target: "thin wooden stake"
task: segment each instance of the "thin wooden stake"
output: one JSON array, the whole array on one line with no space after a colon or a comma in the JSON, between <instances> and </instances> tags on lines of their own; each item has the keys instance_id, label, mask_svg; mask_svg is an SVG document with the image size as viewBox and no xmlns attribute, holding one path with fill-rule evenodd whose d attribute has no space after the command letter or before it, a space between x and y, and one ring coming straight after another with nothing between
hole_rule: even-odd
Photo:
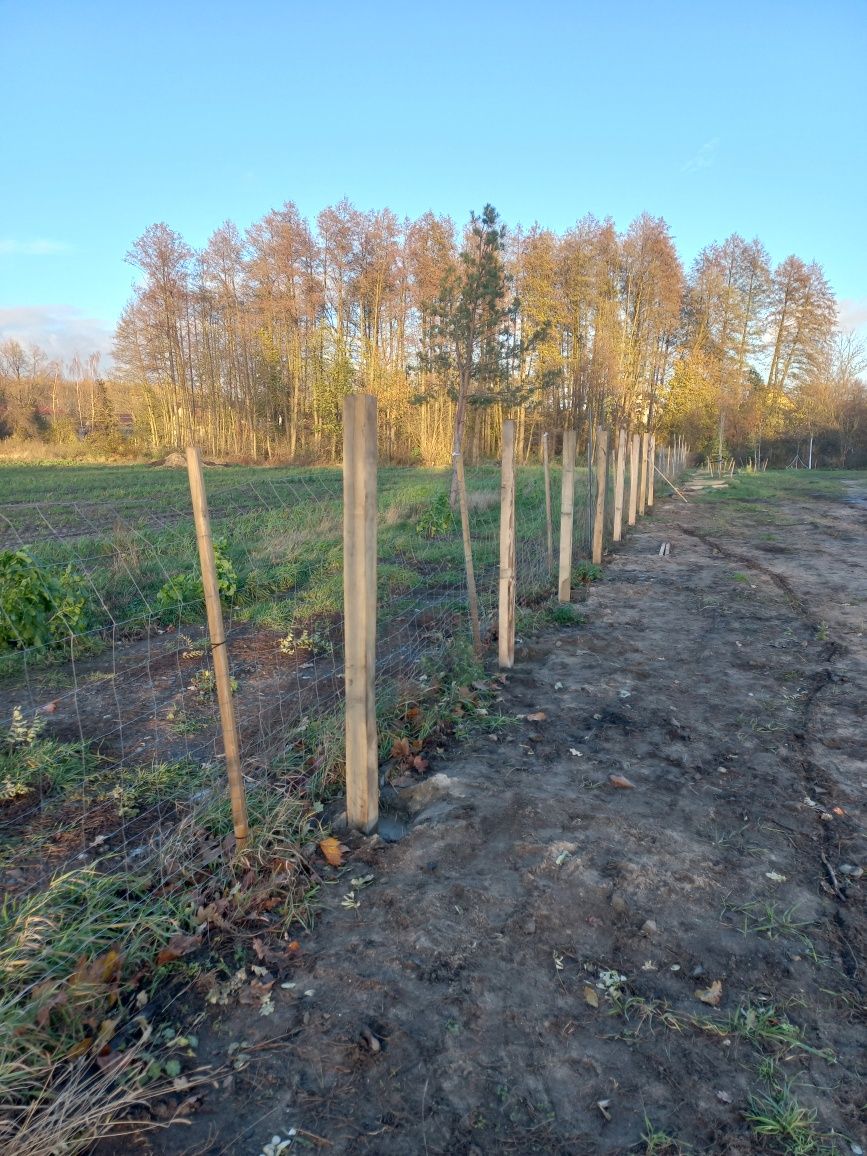
<instances>
[{"instance_id":1,"label":"thin wooden stake","mask_svg":"<svg viewBox=\"0 0 867 1156\"><path fill-rule=\"evenodd\" d=\"M566 430L563 434L560 529L559 552L559 565L558 598L561 603L569 603L571 599L574 505L574 482L576 445L577 435L575 430Z\"/></svg>"},{"instance_id":2,"label":"thin wooden stake","mask_svg":"<svg viewBox=\"0 0 867 1156\"><path fill-rule=\"evenodd\" d=\"M639 483L638 512L639 516L644 516L646 511L647 493L648 465L648 432L641 433L641 457L639 467Z\"/></svg>"},{"instance_id":3,"label":"thin wooden stake","mask_svg":"<svg viewBox=\"0 0 867 1156\"><path fill-rule=\"evenodd\" d=\"M647 507L652 508L654 504L655 462L656 462L655 434L651 434L649 439L648 456Z\"/></svg>"},{"instance_id":4,"label":"thin wooden stake","mask_svg":"<svg viewBox=\"0 0 867 1156\"><path fill-rule=\"evenodd\" d=\"M546 514L547 546L548 572L553 575L554 566L553 557L553 534L551 484L549 455L549 435L546 431L542 436L542 444L544 475Z\"/></svg>"},{"instance_id":5,"label":"thin wooden stake","mask_svg":"<svg viewBox=\"0 0 867 1156\"><path fill-rule=\"evenodd\" d=\"M467 587L468 604L474 650L478 656L482 653L478 602L473 560L466 486L462 453L454 453L454 458L460 509Z\"/></svg>"},{"instance_id":6,"label":"thin wooden stake","mask_svg":"<svg viewBox=\"0 0 867 1156\"><path fill-rule=\"evenodd\" d=\"M636 522L639 486L640 450L640 436L637 432L632 435L630 447L630 485L629 492L628 525L635 526Z\"/></svg>"},{"instance_id":7,"label":"thin wooden stake","mask_svg":"<svg viewBox=\"0 0 867 1156\"><path fill-rule=\"evenodd\" d=\"M191 445L186 452L188 473L202 577L226 764L236 845L237 850L242 850L248 841L249 833L245 788L241 769L240 748L231 683L223 618L206 494L199 450Z\"/></svg>"},{"instance_id":8,"label":"thin wooden stake","mask_svg":"<svg viewBox=\"0 0 867 1156\"><path fill-rule=\"evenodd\" d=\"M595 461L596 479L597 484L592 544L592 562L596 565L601 565L603 556L604 538L604 519L605 505L609 431L605 429L599 428L597 434Z\"/></svg>"},{"instance_id":9,"label":"thin wooden stake","mask_svg":"<svg viewBox=\"0 0 867 1156\"><path fill-rule=\"evenodd\" d=\"M515 450L515 421L505 420L502 429L502 444L500 522L499 614L498 631L498 657L500 668L513 668L514 662L516 583L515 498L514 454Z\"/></svg>"},{"instance_id":10,"label":"thin wooden stake","mask_svg":"<svg viewBox=\"0 0 867 1156\"><path fill-rule=\"evenodd\" d=\"M347 819L349 826L369 834L378 823L378 753L375 700L377 545L376 521L377 503L377 404L374 396L357 394L347 396L344 405L344 450L343 473L344 509L344 659L346 718L346 777Z\"/></svg>"},{"instance_id":11,"label":"thin wooden stake","mask_svg":"<svg viewBox=\"0 0 867 1156\"><path fill-rule=\"evenodd\" d=\"M613 541L619 543L622 539L622 526L624 497L625 467L627 436L625 428L621 428L619 432L616 457L613 532Z\"/></svg>"},{"instance_id":12,"label":"thin wooden stake","mask_svg":"<svg viewBox=\"0 0 867 1156\"><path fill-rule=\"evenodd\" d=\"M684 503L689 504L687 499L684 495L664 473L657 467L654 467L656 471L680 498L681 497Z\"/></svg>"}]
</instances>

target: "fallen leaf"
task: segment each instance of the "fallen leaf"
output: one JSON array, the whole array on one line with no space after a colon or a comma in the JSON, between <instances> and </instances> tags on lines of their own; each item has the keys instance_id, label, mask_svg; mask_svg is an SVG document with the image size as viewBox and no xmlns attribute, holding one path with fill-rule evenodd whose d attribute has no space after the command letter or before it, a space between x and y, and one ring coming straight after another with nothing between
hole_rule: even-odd
<instances>
[{"instance_id":1,"label":"fallen leaf","mask_svg":"<svg viewBox=\"0 0 867 1156\"><path fill-rule=\"evenodd\" d=\"M597 1106L606 1121L611 1121L611 1113L607 1110L611 1102L608 1098L604 1100L597 1101Z\"/></svg>"},{"instance_id":2,"label":"fallen leaf","mask_svg":"<svg viewBox=\"0 0 867 1156\"><path fill-rule=\"evenodd\" d=\"M787 877L784 875L775 871L770 871L765 873L766 877L774 883L781 883L786 881Z\"/></svg>"},{"instance_id":3,"label":"fallen leaf","mask_svg":"<svg viewBox=\"0 0 867 1156\"><path fill-rule=\"evenodd\" d=\"M634 789L634 785L627 777L617 774L611 774L609 777L609 783L614 787L618 789Z\"/></svg>"},{"instance_id":4,"label":"fallen leaf","mask_svg":"<svg viewBox=\"0 0 867 1156\"><path fill-rule=\"evenodd\" d=\"M534 722L547 721L547 714L543 711L538 711L536 712L527 714L525 717L527 721Z\"/></svg>"},{"instance_id":5,"label":"fallen leaf","mask_svg":"<svg viewBox=\"0 0 867 1156\"><path fill-rule=\"evenodd\" d=\"M341 866L343 860L341 847L338 839L332 836L322 839L319 843L319 848L323 856L331 866L336 867Z\"/></svg>"},{"instance_id":6,"label":"fallen leaf","mask_svg":"<svg viewBox=\"0 0 867 1156\"><path fill-rule=\"evenodd\" d=\"M170 939L168 944L157 954L157 965L161 966L174 961L194 951L201 945L202 937L198 935L191 935L177 934Z\"/></svg>"},{"instance_id":7,"label":"fallen leaf","mask_svg":"<svg viewBox=\"0 0 867 1156\"><path fill-rule=\"evenodd\" d=\"M586 1003L593 1008L599 1008L599 999L595 990L589 986L585 986L583 989L583 996Z\"/></svg>"},{"instance_id":8,"label":"fallen leaf","mask_svg":"<svg viewBox=\"0 0 867 1156\"><path fill-rule=\"evenodd\" d=\"M724 1091L717 1091L716 1096L720 1101L727 1104L731 1104L733 1100L732 1096L728 1093Z\"/></svg>"},{"instance_id":9,"label":"fallen leaf","mask_svg":"<svg viewBox=\"0 0 867 1156\"><path fill-rule=\"evenodd\" d=\"M57 708L57 701L53 701L43 705L40 709L41 713L47 714L54 713Z\"/></svg>"},{"instance_id":10,"label":"fallen leaf","mask_svg":"<svg viewBox=\"0 0 867 1156\"><path fill-rule=\"evenodd\" d=\"M419 754L414 757L412 761L412 765L415 771L422 773L427 772L429 765L428 760Z\"/></svg>"},{"instance_id":11,"label":"fallen leaf","mask_svg":"<svg viewBox=\"0 0 867 1156\"><path fill-rule=\"evenodd\" d=\"M832 808L833 813L839 816L843 816L846 812L841 806L836 806Z\"/></svg>"},{"instance_id":12,"label":"fallen leaf","mask_svg":"<svg viewBox=\"0 0 867 1156\"><path fill-rule=\"evenodd\" d=\"M722 983L718 980L714 980L709 988L696 990L695 997L703 1003L716 1007L720 1004L722 996Z\"/></svg>"},{"instance_id":13,"label":"fallen leaf","mask_svg":"<svg viewBox=\"0 0 867 1156\"><path fill-rule=\"evenodd\" d=\"M93 1043L92 1037L86 1037L71 1048L65 1055L64 1059L73 1059L85 1054L89 1050Z\"/></svg>"}]
</instances>

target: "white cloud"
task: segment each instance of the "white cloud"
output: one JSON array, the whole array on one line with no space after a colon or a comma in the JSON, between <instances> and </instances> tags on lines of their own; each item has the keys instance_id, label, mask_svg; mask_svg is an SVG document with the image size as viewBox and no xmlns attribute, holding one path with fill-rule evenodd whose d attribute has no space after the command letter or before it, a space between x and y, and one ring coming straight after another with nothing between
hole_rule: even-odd
<instances>
[{"instance_id":1,"label":"white cloud","mask_svg":"<svg viewBox=\"0 0 867 1156\"><path fill-rule=\"evenodd\" d=\"M844 332L859 330L867 330L867 298L856 299L852 298L843 298L838 301L838 327Z\"/></svg>"},{"instance_id":2,"label":"white cloud","mask_svg":"<svg viewBox=\"0 0 867 1156\"><path fill-rule=\"evenodd\" d=\"M44 238L26 241L9 238L0 238L0 255L50 255L68 251L70 247L67 243Z\"/></svg>"},{"instance_id":3,"label":"white cloud","mask_svg":"<svg viewBox=\"0 0 867 1156\"><path fill-rule=\"evenodd\" d=\"M68 305L46 305L39 306L0 307L0 341L14 339L26 346L32 344L40 346L50 358L66 362L77 354L83 359L98 351L103 357L103 366L107 371L111 353L113 334L112 329L102 320L88 316L79 309Z\"/></svg>"},{"instance_id":4,"label":"white cloud","mask_svg":"<svg viewBox=\"0 0 867 1156\"><path fill-rule=\"evenodd\" d=\"M714 137L703 144L691 159L683 164L680 171L684 173L690 173L711 167L715 162L719 144L719 137Z\"/></svg>"}]
</instances>

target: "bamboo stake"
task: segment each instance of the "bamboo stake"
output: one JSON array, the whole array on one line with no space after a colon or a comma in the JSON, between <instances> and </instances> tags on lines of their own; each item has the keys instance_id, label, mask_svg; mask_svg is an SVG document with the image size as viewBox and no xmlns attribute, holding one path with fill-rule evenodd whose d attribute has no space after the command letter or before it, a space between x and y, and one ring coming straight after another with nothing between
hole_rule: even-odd
<instances>
[{"instance_id":1,"label":"bamboo stake","mask_svg":"<svg viewBox=\"0 0 867 1156\"><path fill-rule=\"evenodd\" d=\"M614 504L613 541L619 543L622 539L622 527L624 498L625 468L627 435L625 429L621 428L619 432L616 458Z\"/></svg>"},{"instance_id":2,"label":"bamboo stake","mask_svg":"<svg viewBox=\"0 0 867 1156\"><path fill-rule=\"evenodd\" d=\"M648 451L648 471L647 494L647 504L649 508L653 508L654 502L655 464L656 460L655 439L655 434L651 433L650 437Z\"/></svg>"},{"instance_id":3,"label":"bamboo stake","mask_svg":"<svg viewBox=\"0 0 867 1156\"><path fill-rule=\"evenodd\" d=\"M221 602L201 460L198 448L190 446L186 452L188 473L206 606L210 641L226 762L236 848L241 851L248 841L249 831L244 781L241 771L240 748L232 691Z\"/></svg>"},{"instance_id":4,"label":"bamboo stake","mask_svg":"<svg viewBox=\"0 0 867 1156\"><path fill-rule=\"evenodd\" d=\"M686 504L689 504L687 499L674 483L657 467L654 468L659 475Z\"/></svg>"},{"instance_id":5,"label":"bamboo stake","mask_svg":"<svg viewBox=\"0 0 867 1156\"><path fill-rule=\"evenodd\" d=\"M596 565L601 565L603 556L604 538L604 517L606 493L606 483L609 431L600 427L597 432L596 459L595 465L597 486L592 544L592 562Z\"/></svg>"},{"instance_id":6,"label":"bamboo stake","mask_svg":"<svg viewBox=\"0 0 867 1156\"><path fill-rule=\"evenodd\" d=\"M481 655L482 651L478 602L473 560L464 466L462 453L458 452L453 455L454 459L458 490L465 562L468 603L474 650L477 655Z\"/></svg>"},{"instance_id":7,"label":"bamboo stake","mask_svg":"<svg viewBox=\"0 0 867 1156\"><path fill-rule=\"evenodd\" d=\"M577 436L575 430L565 430L563 436L560 528L558 598L561 603L567 603L571 600L574 506L574 485L576 442Z\"/></svg>"},{"instance_id":8,"label":"bamboo stake","mask_svg":"<svg viewBox=\"0 0 867 1156\"><path fill-rule=\"evenodd\" d=\"M505 420L502 429L502 452L501 475L499 597L498 656L500 668L511 668L514 664L516 579L515 510L515 481L514 464L515 442L515 421Z\"/></svg>"},{"instance_id":9,"label":"bamboo stake","mask_svg":"<svg viewBox=\"0 0 867 1156\"><path fill-rule=\"evenodd\" d=\"M644 516L646 510L648 469L647 464L648 440L648 432L641 433L641 456L639 466L639 479L638 516Z\"/></svg>"},{"instance_id":10,"label":"bamboo stake","mask_svg":"<svg viewBox=\"0 0 867 1156\"><path fill-rule=\"evenodd\" d=\"M346 717L346 788L348 825L368 834L378 823L378 754L375 697L377 543L376 525L377 451L377 405L375 396L361 394L346 396L344 408L344 658Z\"/></svg>"},{"instance_id":11,"label":"bamboo stake","mask_svg":"<svg viewBox=\"0 0 867 1156\"><path fill-rule=\"evenodd\" d=\"M549 456L549 435L546 431L542 436L542 444L544 475L546 512L547 550L548 569L549 574L553 574L553 535L552 512L551 482Z\"/></svg>"},{"instance_id":12,"label":"bamboo stake","mask_svg":"<svg viewBox=\"0 0 867 1156\"><path fill-rule=\"evenodd\" d=\"M630 446L630 485L629 492L628 525L635 526L636 522L639 486L640 442L640 436L637 432L632 435Z\"/></svg>"}]
</instances>

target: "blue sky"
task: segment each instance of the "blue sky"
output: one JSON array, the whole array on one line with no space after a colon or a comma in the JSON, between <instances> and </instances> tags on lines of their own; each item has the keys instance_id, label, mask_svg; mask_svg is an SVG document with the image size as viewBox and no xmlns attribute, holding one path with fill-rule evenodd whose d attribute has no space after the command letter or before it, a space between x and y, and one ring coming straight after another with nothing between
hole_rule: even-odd
<instances>
[{"instance_id":1,"label":"blue sky","mask_svg":"<svg viewBox=\"0 0 867 1156\"><path fill-rule=\"evenodd\" d=\"M492 201L507 222L564 229L587 212L612 216L621 229L643 210L666 217L687 265L703 245L734 232L762 238L775 261L792 252L821 263L842 304L842 324L867 330L867 0L773 0L535 3L298 2L165 0L0 0L0 338L13 334L62 354L110 349L110 334L134 277L123 254L151 222L163 220L197 246L227 217L244 227L289 199L308 217L347 195L360 209L390 207L403 217L432 209L465 220L470 210Z\"/></svg>"}]
</instances>

